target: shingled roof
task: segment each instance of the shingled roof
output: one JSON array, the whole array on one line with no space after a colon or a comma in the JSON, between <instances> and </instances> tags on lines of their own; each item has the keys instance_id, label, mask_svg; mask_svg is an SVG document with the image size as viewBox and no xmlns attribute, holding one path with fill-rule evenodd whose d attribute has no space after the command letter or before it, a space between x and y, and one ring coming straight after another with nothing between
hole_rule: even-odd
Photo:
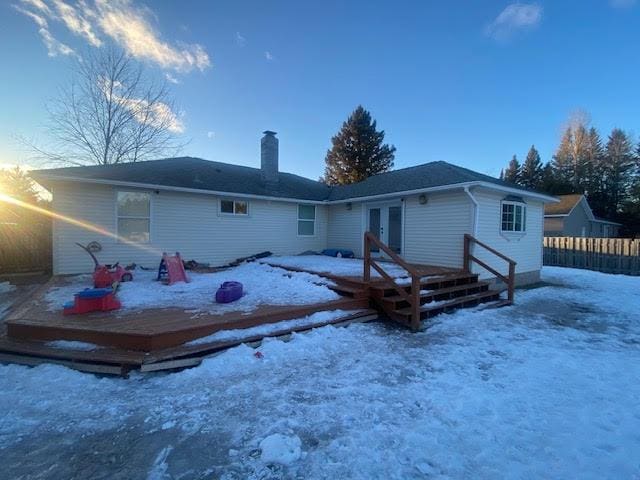
<instances>
[{"instance_id":1,"label":"shingled roof","mask_svg":"<svg viewBox=\"0 0 640 480\"><path fill-rule=\"evenodd\" d=\"M569 194L567 195L559 195L556 197L560 200L558 203L550 204L545 204L544 215L568 215L583 198L583 194Z\"/></svg>"},{"instance_id":2,"label":"shingled roof","mask_svg":"<svg viewBox=\"0 0 640 480\"><path fill-rule=\"evenodd\" d=\"M428 163L392 171L370 177L363 181L354 184L334 187L330 193L329 200L340 200L399 192L416 190L477 181L481 181L525 191L522 187L461 167L442 161L436 161Z\"/></svg>"},{"instance_id":3,"label":"shingled roof","mask_svg":"<svg viewBox=\"0 0 640 480\"><path fill-rule=\"evenodd\" d=\"M101 166L84 166L32 171L34 178L68 178L133 183L191 189L272 197L323 201L329 196L329 187L319 182L289 173L278 173L278 182L264 182L261 169L211 161L190 157L179 157L159 160Z\"/></svg>"},{"instance_id":4,"label":"shingled roof","mask_svg":"<svg viewBox=\"0 0 640 480\"><path fill-rule=\"evenodd\" d=\"M162 186L209 191L314 201L337 201L460 184L479 181L519 190L525 193L533 193L523 188L471 170L440 161L433 162L379 174L355 184L331 187L316 181L289 173L278 173L278 182L265 182L260 169L188 157L103 166L84 166L32 171L33 176L46 186L47 181L57 179L94 181Z\"/></svg>"}]
</instances>

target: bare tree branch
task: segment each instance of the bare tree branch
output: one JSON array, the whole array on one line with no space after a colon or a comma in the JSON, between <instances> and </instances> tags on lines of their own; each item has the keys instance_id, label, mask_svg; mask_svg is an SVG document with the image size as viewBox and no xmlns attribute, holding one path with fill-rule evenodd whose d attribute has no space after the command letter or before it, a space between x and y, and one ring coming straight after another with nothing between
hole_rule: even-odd
<instances>
[{"instance_id":1,"label":"bare tree branch","mask_svg":"<svg viewBox=\"0 0 640 480\"><path fill-rule=\"evenodd\" d=\"M103 165L140 161L176 154L184 144L177 141L177 134L182 133L183 127L165 82L158 84L152 81L146 76L142 66L122 51L112 48L91 51L78 61L71 83L60 92L58 98L48 104L48 132L53 142L51 147L47 148L22 140L36 157L49 163L76 165L96 164Z\"/></svg>"}]
</instances>

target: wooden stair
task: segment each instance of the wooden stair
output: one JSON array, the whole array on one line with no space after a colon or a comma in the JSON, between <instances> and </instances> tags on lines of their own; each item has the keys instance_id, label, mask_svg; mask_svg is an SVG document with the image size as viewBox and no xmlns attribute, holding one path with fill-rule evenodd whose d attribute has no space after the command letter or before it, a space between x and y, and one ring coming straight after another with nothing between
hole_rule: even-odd
<instances>
[{"instance_id":1,"label":"wooden stair","mask_svg":"<svg viewBox=\"0 0 640 480\"><path fill-rule=\"evenodd\" d=\"M459 308L472 307L491 301L495 307L513 304L515 283L515 261L468 234L464 234L463 268L458 271L453 271L434 276L424 276L417 266L410 264L370 232L364 234L364 265L363 280L368 284L371 301L391 319L416 331L420 329L422 321L440 313L449 312ZM471 263L476 264L493 274L507 285L507 300L501 298L502 291L490 288L492 284L479 280L479 275L472 272ZM472 247L482 248L507 263L509 272L506 276L472 253ZM393 278L385 269L384 263L370 254L373 248L385 254L390 261L403 268L408 274L406 279ZM372 282L372 269L382 277L383 282Z\"/></svg>"},{"instance_id":2,"label":"wooden stair","mask_svg":"<svg viewBox=\"0 0 640 480\"><path fill-rule=\"evenodd\" d=\"M490 289L490 282L478 281L478 274L461 273L441 277L421 279L419 299L420 303L420 320L425 320L441 313L449 312L459 308L472 307L482 303L500 300L501 291ZM395 289L389 285L377 285L370 288L371 298L375 303L389 318L402 325L410 327L413 313L413 308L405 298L397 293ZM407 285L404 290L411 295L412 291L411 285Z\"/></svg>"}]
</instances>

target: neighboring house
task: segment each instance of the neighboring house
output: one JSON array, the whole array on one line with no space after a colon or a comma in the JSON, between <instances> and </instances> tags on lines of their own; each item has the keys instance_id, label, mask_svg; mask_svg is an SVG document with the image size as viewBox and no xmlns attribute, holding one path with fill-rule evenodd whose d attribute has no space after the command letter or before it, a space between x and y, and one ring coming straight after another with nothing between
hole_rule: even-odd
<instances>
[{"instance_id":1,"label":"neighboring house","mask_svg":"<svg viewBox=\"0 0 640 480\"><path fill-rule=\"evenodd\" d=\"M543 212L545 203L557 201L551 197L508 184L492 177L440 161L380 174L353 185L332 187L306 178L278 171L278 140L273 132L266 132L262 139L261 168L257 169L187 157L107 166L74 167L34 171L33 176L53 194L52 208L59 214L98 226L99 230L56 219L53 226L53 267L55 275L88 272L93 268L90 259L75 243L100 242L102 249L98 256L104 262L136 263L148 267L157 267L162 252L180 251L183 257L220 266L236 258L267 250L277 254L295 254L309 250L320 251L329 247L350 249L362 257L364 231L372 231L409 262L462 268L463 259L463 236L468 233L517 261L518 283L537 282L542 264ZM478 249L477 256L505 273L505 262Z\"/></svg>"},{"instance_id":2,"label":"neighboring house","mask_svg":"<svg viewBox=\"0 0 640 480\"><path fill-rule=\"evenodd\" d=\"M619 236L621 224L594 216L585 196L581 194L559 195L559 203L545 205L544 226L544 236L591 237L606 238Z\"/></svg>"}]
</instances>

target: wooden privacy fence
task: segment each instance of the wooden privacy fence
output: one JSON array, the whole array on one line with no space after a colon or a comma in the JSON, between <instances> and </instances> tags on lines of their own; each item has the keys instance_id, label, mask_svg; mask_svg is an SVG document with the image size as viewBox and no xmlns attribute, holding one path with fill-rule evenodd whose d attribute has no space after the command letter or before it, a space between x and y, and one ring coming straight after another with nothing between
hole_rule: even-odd
<instances>
[{"instance_id":1,"label":"wooden privacy fence","mask_svg":"<svg viewBox=\"0 0 640 480\"><path fill-rule=\"evenodd\" d=\"M44 222L30 225L15 223L0 223L0 274L45 271L50 271L52 263L51 256L51 222Z\"/></svg>"},{"instance_id":2,"label":"wooden privacy fence","mask_svg":"<svg viewBox=\"0 0 640 480\"><path fill-rule=\"evenodd\" d=\"M632 275L640 275L640 240L636 239L608 238L558 237L544 237L544 265L588 269L602 272Z\"/></svg>"}]
</instances>

